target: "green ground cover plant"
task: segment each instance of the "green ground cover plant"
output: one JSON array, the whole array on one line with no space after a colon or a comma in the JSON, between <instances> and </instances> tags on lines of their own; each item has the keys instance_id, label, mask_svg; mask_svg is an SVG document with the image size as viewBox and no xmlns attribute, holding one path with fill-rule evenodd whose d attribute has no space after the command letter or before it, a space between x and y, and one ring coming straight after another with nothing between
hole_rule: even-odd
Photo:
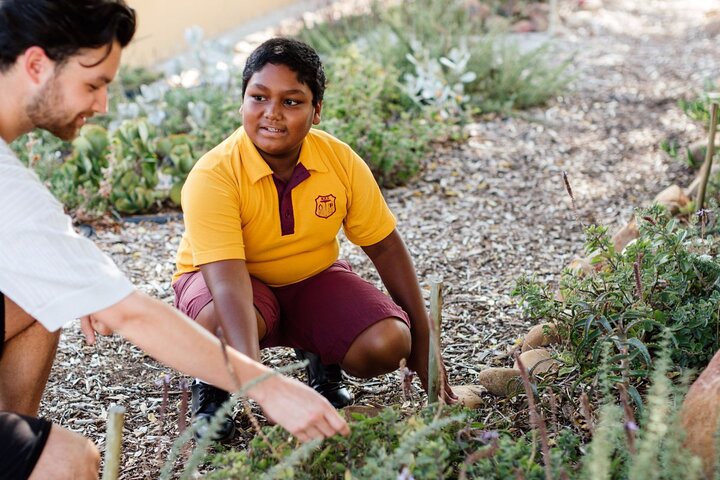
<instances>
[{"instance_id":1,"label":"green ground cover plant","mask_svg":"<svg viewBox=\"0 0 720 480\"><path fill-rule=\"evenodd\" d=\"M717 94L718 85L709 81L702 92L691 100L679 99L678 104L682 111L692 120L703 126L705 130L709 129L711 120L711 106L713 93ZM705 160L707 150L707 138L695 145L681 145L675 138L666 138L661 141L660 148L672 158L685 161L690 168L699 170ZM708 185L708 192L716 197L720 189L720 174L716 173L710 177ZM716 148L714 160L716 162L720 153Z\"/></svg>"},{"instance_id":2,"label":"green ground cover plant","mask_svg":"<svg viewBox=\"0 0 720 480\"><path fill-rule=\"evenodd\" d=\"M639 405L638 386L647 378L664 328L670 332L669 355L678 370L703 368L718 349L720 325L720 264L718 260L719 246L716 226L693 221L690 225L682 225L678 219L670 218L661 206L656 206L636 214L641 236L621 252L615 251L606 228L594 226L587 228L586 252L591 256L596 271L586 274L568 269L563 272L560 282L561 300L545 285L528 278L520 279L514 292L524 304L526 315L534 319L554 323L563 342L558 356L564 364L560 371L564 374L576 374L583 378L596 376L603 345L612 346L613 378L630 380L633 397Z\"/></svg>"},{"instance_id":3,"label":"green ground cover plant","mask_svg":"<svg viewBox=\"0 0 720 480\"><path fill-rule=\"evenodd\" d=\"M278 427L264 427L244 451L221 450L204 458L211 471L204 478L219 480L242 478L295 479L333 478L342 479L475 479L502 480L510 478L543 479L581 478L591 480L659 480L681 478L692 480L702 478L701 461L683 448L684 435L678 415L688 379L673 384L671 362L673 333L668 329L662 329L643 412L638 421L625 395L617 396L612 354L609 348L604 348L600 364L596 395L599 406L595 413L588 412L585 428L559 427L557 422L545 422L547 394L541 394L528 375L524 376L525 391L534 397L525 407L537 421L533 426L508 424L501 430L484 409L476 410L434 405L413 413L403 412L399 407L388 407L371 417L354 413L350 421L352 430L350 437L335 437L301 446ZM190 478L193 469L185 469L182 478ZM488 421L495 423L495 428L488 428Z\"/></svg>"}]
</instances>

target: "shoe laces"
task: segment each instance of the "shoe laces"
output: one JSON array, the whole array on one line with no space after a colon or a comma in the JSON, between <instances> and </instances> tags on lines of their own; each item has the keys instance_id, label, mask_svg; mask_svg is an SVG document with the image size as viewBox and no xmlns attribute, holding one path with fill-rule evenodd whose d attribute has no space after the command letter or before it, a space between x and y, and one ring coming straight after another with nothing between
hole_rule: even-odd
<instances>
[{"instance_id":1,"label":"shoe laces","mask_svg":"<svg viewBox=\"0 0 720 480\"><path fill-rule=\"evenodd\" d=\"M214 404L216 408L223 404L229 397L229 394L223 390L210 385L204 385L198 389L198 399L199 411L203 411L209 406Z\"/></svg>"}]
</instances>

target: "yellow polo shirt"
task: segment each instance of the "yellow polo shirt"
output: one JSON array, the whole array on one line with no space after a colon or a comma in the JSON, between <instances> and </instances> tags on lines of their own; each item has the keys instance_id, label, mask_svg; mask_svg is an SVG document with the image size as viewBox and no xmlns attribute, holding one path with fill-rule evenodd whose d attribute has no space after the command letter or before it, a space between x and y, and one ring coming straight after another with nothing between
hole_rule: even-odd
<instances>
[{"instance_id":1,"label":"yellow polo shirt","mask_svg":"<svg viewBox=\"0 0 720 480\"><path fill-rule=\"evenodd\" d=\"M386 238L396 226L396 221L389 209L368 166L349 146L323 131L312 129L305 138L292 180L285 185L273 176L272 171L241 127L224 141L201 158L190 173L182 191L182 205L186 229L177 254L175 280L184 273L197 271L200 265L228 259L244 259L251 275L271 286L281 286L299 282L324 270L337 260L339 251L337 236L341 225L348 239L359 246L372 245Z\"/></svg>"}]
</instances>

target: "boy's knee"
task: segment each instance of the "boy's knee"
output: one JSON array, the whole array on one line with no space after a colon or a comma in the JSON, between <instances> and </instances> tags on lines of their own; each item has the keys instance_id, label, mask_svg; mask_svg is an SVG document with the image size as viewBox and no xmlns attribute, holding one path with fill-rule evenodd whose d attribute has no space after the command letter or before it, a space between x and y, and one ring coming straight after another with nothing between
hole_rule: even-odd
<instances>
[{"instance_id":1,"label":"boy's knee","mask_svg":"<svg viewBox=\"0 0 720 480\"><path fill-rule=\"evenodd\" d=\"M29 480L42 479L73 479L84 480L97 479L100 465L100 454L96 446L88 439L80 435L55 425L53 425L45 446L31 475Z\"/></svg>"},{"instance_id":2,"label":"boy's knee","mask_svg":"<svg viewBox=\"0 0 720 480\"><path fill-rule=\"evenodd\" d=\"M392 370L398 368L400 362L403 358L407 359L411 351L411 334L407 325L399 320L393 318L386 326L380 341L381 344L378 349L378 353L387 358L389 365L392 365Z\"/></svg>"},{"instance_id":3,"label":"boy's knee","mask_svg":"<svg viewBox=\"0 0 720 480\"><path fill-rule=\"evenodd\" d=\"M395 318L389 318L377 323L361 334L351 347L342 366L350 373L362 377L370 377L391 372L398 368L401 360L409 357L411 350L411 333L406 324Z\"/></svg>"}]
</instances>

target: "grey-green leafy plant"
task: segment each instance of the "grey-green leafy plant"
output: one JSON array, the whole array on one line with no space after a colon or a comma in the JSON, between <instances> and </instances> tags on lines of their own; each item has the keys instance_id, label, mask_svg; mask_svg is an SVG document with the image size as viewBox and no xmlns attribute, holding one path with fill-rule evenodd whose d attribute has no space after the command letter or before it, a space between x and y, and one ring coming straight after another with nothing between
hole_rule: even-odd
<instances>
[{"instance_id":1,"label":"grey-green leafy plant","mask_svg":"<svg viewBox=\"0 0 720 480\"><path fill-rule=\"evenodd\" d=\"M639 426L623 418L622 409L611 396L605 397L599 412L599 420L594 432L593 438L587 448L588 453L583 462L582 478L592 480L626 479L631 480L668 480L680 478L691 480L703 478L701 461L683 446L685 435L679 417L684 391L683 385L674 385L668 377L671 367L672 345L672 333L667 328L659 346L645 403L644 413ZM637 443L627 443L627 430L637 431ZM607 357L604 362L613 361Z\"/></svg>"},{"instance_id":2,"label":"grey-green leafy plant","mask_svg":"<svg viewBox=\"0 0 720 480\"><path fill-rule=\"evenodd\" d=\"M555 323L563 341L561 357L566 361L566 369L576 369L581 377L596 376L603 345L612 345L611 363L617 377L626 376L635 382L648 376L661 331L667 327L673 336L669 354L679 368L702 368L718 349L720 324L720 265L718 255L720 247L715 230L699 225L681 226L678 220L669 218L659 205L636 214L641 236L621 252L616 252L605 228L592 226L587 229L586 251L592 256L596 271L586 275L567 270L562 273L560 288L563 300L558 300L547 286L527 278L520 279L514 292L522 301L527 317ZM630 392L637 401L637 391L631 387Z\"/></svg>"}]
</instances>

